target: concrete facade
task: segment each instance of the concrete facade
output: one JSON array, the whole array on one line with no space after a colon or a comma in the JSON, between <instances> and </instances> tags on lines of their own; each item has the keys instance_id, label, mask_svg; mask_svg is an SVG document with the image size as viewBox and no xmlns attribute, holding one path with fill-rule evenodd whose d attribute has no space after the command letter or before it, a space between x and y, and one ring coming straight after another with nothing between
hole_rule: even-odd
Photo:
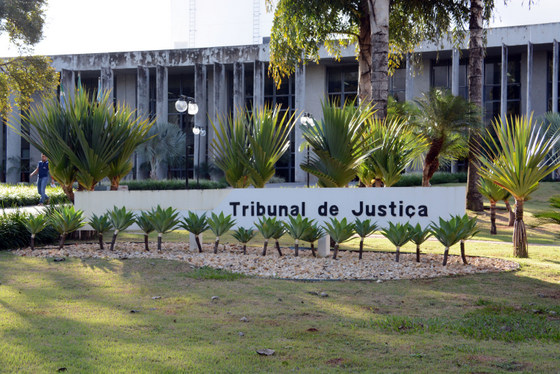
<instances>
[{"instance_id":1,"label":"concrete facade","mask_svg":"<svg viewBox=\"0 0 560 374\"><path fill-rule=\"evenodd\" d=\"M353 48L345 50L341 61L335 61L322 50L320 64L312 63L299 67L283 88L275 88L267 74L269 55L268 44L245 46L52 56L54 66L60 73L65 95L73 95L77 76L98 78L101 89L111 90L115 103L130 106L138 111L138 115L145 116L168 122L173 115L178 116L173 105L179 93L194 97L200 109L194 120L182 123L190 143L191 164L187 171L191 177L195 176L195 166L211 161L212 123L235 113L235 109L251 103L255 106L278 103L290 102L298 117L303 112L311 113L317 120L321 120L321 102L332 94L331 86L339 83L345 97L355 96L353 81L345 82L345 72L358 71ZM484 96L489 114L526 114L532 112L538 116L549 110L558 111L558 42L554 39L560 32L560 23L488 29ZM454 49L444 43L443 50L428 44L419 46L417 51L422 58L420 64L414 64L410 55L403 64L404 74L404 98L412 100L442 80L441 74L448 74L445 86L455 94L460 95L465 62L468 58L467 42L461 49ZM14 157L21 157L21 143L9 129L4 129L2 147L3 179L14 183L22 180ZM295 152L291 159L293 173L285 176L288 181L306 182L307 176L298 166L306 158L305 151L298 152L302 139L298 121L295 131ZM189 127L193 125L207 130L207 136L196 140ZM136 160L135 178L147 178L146 172L140 167L142 160ZM338 82L334 76L341 76L342 82ZM11 115L17 121L19 112ZM38 160L27 160L32 165Z\"/></svg>"}]
</instances>

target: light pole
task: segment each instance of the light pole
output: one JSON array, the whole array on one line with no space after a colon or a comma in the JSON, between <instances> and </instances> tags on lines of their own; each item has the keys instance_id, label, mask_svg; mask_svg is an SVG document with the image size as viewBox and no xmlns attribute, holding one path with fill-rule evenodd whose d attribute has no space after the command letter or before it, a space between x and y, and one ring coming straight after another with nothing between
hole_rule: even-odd
<instances>
[{"instance_id":1,"label":"light pole","mask_svg":"<svg viewBox=\"0 0 560 374\"><path fill-rule=\"evenodd\" d=\"M203 128L198 126L194 126L192 130L193 133L198 141L198 146L197 163L196 178L197 184L197 188L199 188L200 163L200 153L201 145L200 147L201 137L207 136L206 135L206 130Z\"/></svg>"},{"instance_id":2,"label":"light pole","mask_svg":"<svg viewBox=\"0 0 560 374\"><path fill-rule=\"evenodd\" d=\"M186 113L191 116L189 119L194 117L198 112L198 106L194 99L194 98L181 95L175 104L175 109L180 113L188 112ZM186 158L185 163L186 161L185 172L186 176L185 177L186 187L188 190L188 143L186 137L185 139L186 143L185 148L185 154ZM185 136L187 132L185 127ZM194 127L193 132L194 134Z\"/></svg>"},{"instance_id":3,"label":"light pole","mask_svg":"<svg viewBox=\"0 0 560 374\"><path fill-rule=\"evenodd\" d=\"M300 123L304 126L315 126L315 121L311 113L303 113L302 117L300 119ZM307 155L307 163L309 163L310 152L309 147L309 143L306 147ZM307 172L307 187L309 187L310 182L309 178L310 180L309 172Z\"/></svg>"}]
</instances>

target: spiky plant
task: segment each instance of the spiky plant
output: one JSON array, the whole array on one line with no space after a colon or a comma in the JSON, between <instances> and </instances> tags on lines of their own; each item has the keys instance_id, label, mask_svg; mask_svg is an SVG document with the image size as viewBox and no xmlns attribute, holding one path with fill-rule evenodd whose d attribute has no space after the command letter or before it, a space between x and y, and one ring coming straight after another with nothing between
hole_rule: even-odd
<instances>
[{"instance_id":1,"label":"spiky plant","mask_svg":"<svg viewBox=\"0 0 560 374\"><path fill-rule=\"evenodd\" d=\"M479 184L478 188L480 193L489 200L490 204L490 219L491 223L490 234L495 236L497 233L496 220L496 205L498 201L504 200L510 195L508 191L505 190L496 184L484 177L479 177Z\"/></svg>"},{"instance_id":2,"label":"spiky plant","mask_svg":"<svg viewBox=\"0 0 560 374\"><path fill-rule=\"evenodd\" d=\"M412 234L412 226L408 223L403 224L399 223L394 224L391 222L389 222L389 226L381 231L381 234L387 238L396 248L396 257L395 261L399 263L400 252L400 248L408 242L410 241Z\"/></svg>"},{"instance_id":3,"label":"spiky plant","mask_svg":"<svg viewBox=\"0 0 560 374\"><path fill-rule=\"evenodd\" d=\"M547 223L551 223L560 224L560 211L546 211L544 212L535 213L535 217L539 218L542 222ZM549 199L550 207L560 209L560 195L554 196Z\"/></svg>"},{"instance_id":4,"label":"spiky plant","mask_svg":"<svg viewBox=\"0 0 560 374\"><path fill-rule=\"evenodd\" d=\"M277 220L275 217L261 217L256 223L255 221L255 226L264 239L263 249L262 256L266 256L269 239L273 238L274 235L278 229Z\"/></svg>"},{"instance_id":5,"label":"spiky plant","mask_svg":"<svg viewBox=\"0 0 560 374\"><path fill-rule=\"evenodd\" d=\"M232 233L232 236L241 243L242 243L243 247L243 254L246 254L246 249L247 243L255 237L257 233L257 231L251 228L247 229L243 227L240 227Z\"/></svg>"},{"instance_id":6,"label":"spiky plant","mask_svg":"<svg viewBox=\"0 0 560 374\"><path fill-rule=\"evenodd\" d=\"M126 210L124 206L119 209L118 207L114 206L113 210L109 210L107 213L109 217L112 226L114 230L110 248L111 252L114 250L114 246L119 232L125 230L132 225L135 221L135 215L131 212Z\"/></svg>"},{"instance_id":7,"label":"spiky plant","mask_svg":"<svg viewBox=\"0 0 560 374\"><path fill-rule=\"evenodd\" d=\"M99 242L100 250L104 250L103 234L108 231L112 229L112 226L109 218L107 214L104 214L100 216L93 214L91 220L90 218L89 224L93 229L97 233Z\"/></svg>"},{"instance_id":8,"label":"spiky plant","mask_svg":"<svg viewBox=\"0 0 560 374\"><path fill-rule=\"evenodd\" d=\"M378 229L378 225L376 223L372 223L370 219L367 219L363 221L358 218L354 221L354 229L357 235L360 236L359 253L359 259L362 259L363 252L364 238L372 234Z\"/></svg>"},{"instance_id":9,"label":"spiky plant","mask_svg":"<svg viewBox=\"0 0 560 374\"><path fill-rule=\"evenodd\" d=\"M449 252L449 248L457 243L461 240L462 234L462 228L463 224L458 217L452 217L448 220L444 220L441 216L439 219L439 224L432 222L430 226L431 231L433 236L445 247L444 253L443 266L446 266Z\"/></svg>"},{"instance_id":10,"label":"spiky plant","mask_svg":"<svg viewBox=\"0 0 560 374\"><path fill-rule=\"evenodd\" d=\"M143 232L145 248L146 251L149 251L149 234L154 231L154 228L149 218L149 212L143 211L138 215L136 216L135 221L136 223Z\"/></svg>"},{"instance_id":11,"label":"spiky plant","mask_svg":"<svg viewBox=\"0 0 560 374\"><path fill-rule=\"evenodd\" d=\"M354 233L354 224L348 222L346 218L339 220L335 218L331 218L329 222L325 222L323 228L324 226L325 231L331 238L334 242L334 250L333 259L337 258L339 247L340 244L350 239Z\"/></svg>"},{"instance_id":12,"label":"spiky plant","mask_svg":"<svg viewBox=\"0 0 560 374\"><path fill-rule=\"evenodd\" d=\"M62 206L52 209L48 217L49 224L60 234L59 250L63 248L67 235L75 231L84 226L85 222L83 220L83 211L75 209L73 205Z\"/></svg>"},{"instance_id":13,"label":"spiky plant","mask_svg":"<svg viewBox=\"0 0 560 374\"><path fill-rule=\"evenodd\" d=\"M420 262L420 246L431 236L431 232L430 227L422 228L418 222L416 225L411 227L411 237L410 241L412 241L416 246L416 262Z\"/></svg>"},{"instance_id":14,"label":"spiky plant","mask_svg":"<svg viewBox=\"0 0 560 374\"><path fill-rule=\"evenodd\" d=\"M217 254L220 237L221 236L226 233L235 225L235 221L231 215L224 216L224 212L220 212L220 214L218 215L214 213L211 214L210 218L208 218L208 224L213 233L216 235L216 238L214 246L214 254Z\"/></svg>"},{"instance_id":15,"label":"spiky plant","mask_svg":"<svg viewBox=\"0 0 560 374\"><path fill-rule=\"evenodd\" d=\"M312 220L311 224L305 232L302 238L303 241L309 242L313 257L316 257L315 247L314 246L314 242L318 240L324 236L325 234L324 229L318 225L319 224Z\"/></svg>"},{"instance_id":16,"label":"spiky plant","mask_svg":"<svg viewBox=\"0 0 560 374\"><path fill-rule=\"evenodd\" d=\"M299 256L299 240L303 238L306 230L310 228L312 221L308 218L303 218L300 213L297 217L288 216L288 221L283 223L286 231L294 240L294 244L295 256Z\"/></svg>"},{"instance_id":17,"label":"spiky plant","mask_svg":"<svg viewBox=\"0 0 560 374\"><path fill-rule=\"evenodd\" d=\"M178 216L178 212L174 208L170 207L163 209L159 204L155 209L151 210L148 214L148 218L154 229L158 234L157 250L161 252L161 247L162 239L163 235L175 229L179 222Z\"/></svg>"},{"instance_id":18,"label":"spiky plant","mask_svg":"<svg viewBox=\"0 0 560 374\"><path fill-rule=\"evenodd\" d=\"M476 235L479 231L477 228L477 217L469 218L467 214L466 214L462 216L456 216L456 219L460 221L461 225L460 245L461 255L462 260L465 265L468 264L466 257L465 250L465 242L469 239Z\"/></svg>"},{"instance_id":19,"label":"spiky plant","mask_svg":"<svg viewBox=\"0 0 560 374\"><path fill-rule=\"evenodd\" d=\"M279 256L282 256L281 247L280 249L279 239L286 233L285 228L283 222L279 221L275 221L273 224L275 228L272 237L275 241L275 248L277 249Z\"/></svg>"},{"instance_id":20,"label":"spiky plant","mask_svg":"<svg viewBox=\"0 0 560 374\"><path fill-rule=\"evenodd\" d=\"M205 231L209 229L208 221L205 213L198 215L196 213L189 211L187 217L184 217L183 221L179 223L179 226L183 228L194 235L195 235L195 239L198 249L199 253L202 253L202 248L200 240L200 235Z\"/></svg>"},{"instance_id":21,"label":"spiky plant","mask_svg":"<svg viewBox=\"0 0 560 374\"><path fill-rule=\"evenodd\" d=\"M25 228L29 231L31 235L30 246L31 250L34 250L35 239L36 235L44 229L48 225L48 221L44 214L40 214L35 216L30 215L25 222Z\"/></svg>"}]
</instances>

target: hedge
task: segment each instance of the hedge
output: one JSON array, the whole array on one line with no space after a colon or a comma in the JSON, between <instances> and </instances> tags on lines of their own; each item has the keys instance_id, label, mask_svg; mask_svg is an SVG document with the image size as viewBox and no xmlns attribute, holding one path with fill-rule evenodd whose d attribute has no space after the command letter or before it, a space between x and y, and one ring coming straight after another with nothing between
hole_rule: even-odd
<instances>
[{"instance_id":1,"label":"hedge","mask_svg":"<svg viewBox=\"0 0 560 374\"><path fill-rule=\"evenodd\" d=\"M449 183L466 183L467 179L467 173L465 172L458 173L440 172L436 172L431 179L430 182L433 185ZM418 173L407 173L402 175L400 180L394 185L399 187L422 186L422 174Z\"/></svg>"},{"instance_id":2,"label":"hedge","mask_svg":"<svg viewBox=\"0 0 560 374\"><path fill-rule=\"evenodd\" d=\"M0 184L0 207L7 208L25 206L30 206L39 204L40 196L37 191L37 187L34 185L24 185ZM48 185L46 192L49 197L49 202L56 204L67 201L65 194L60 187L53 188Z\"/></svg>"}]
</instances>

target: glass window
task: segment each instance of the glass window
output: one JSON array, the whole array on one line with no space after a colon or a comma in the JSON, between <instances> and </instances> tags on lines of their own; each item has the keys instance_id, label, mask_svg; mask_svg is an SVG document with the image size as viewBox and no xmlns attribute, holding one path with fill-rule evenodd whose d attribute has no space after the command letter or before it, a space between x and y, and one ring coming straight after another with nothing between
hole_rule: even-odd
<instances>
[{"instance_id":1,"label":"glass window","mask_svg":"<svg viewBox=\"0 0 560 374\"><path fill-rule=\"evenodd\" d=\"M334 102L340 105L346 101L352 100L357 97L358 89L358 64L345 67L332 67L327 69L327 90L328 88L327 96L330 102Z\"/></svg>"},{"instance_id":2,"label":"glass window","mask_svg":"<svg viewBox=\"0 0 560 374\"><path fill-rule=\"evenodd\" d=\"M484 68L485 85L484 86L484 97L485 119L488 124L501 114L501 62L498 60L492 60L490 59L485 61ZM507 104L506 111L507 115L519 115L521 107L520 61L519 56L509 56L508 60L507 83Z\"/></svg>"}]
</instances>

